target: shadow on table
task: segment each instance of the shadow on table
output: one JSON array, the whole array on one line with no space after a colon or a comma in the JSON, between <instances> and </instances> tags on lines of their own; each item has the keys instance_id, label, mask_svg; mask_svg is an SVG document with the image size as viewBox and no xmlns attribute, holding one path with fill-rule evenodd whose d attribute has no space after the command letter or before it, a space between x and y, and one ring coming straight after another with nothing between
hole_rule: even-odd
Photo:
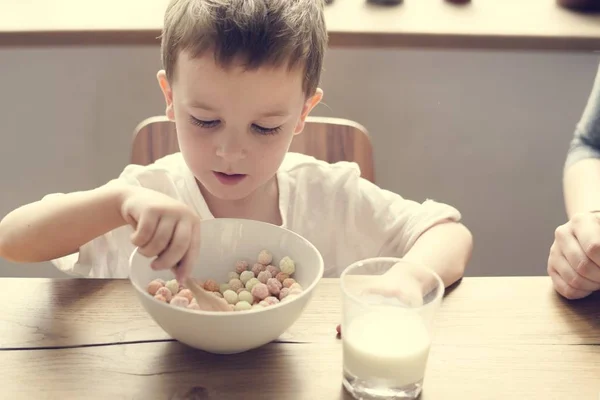
<instances>
[{"instance_id":1,"label":"shadow on table","mask_svg":"<svg viewBox=\"0 0 600 400\"><path fill-rule=\"evenodd\" d=\"M73 316L80 316L88 310L90 304L94 304L104 288L109 282L105 280L56 279L58 280L20 280L18 285L9 286L7 291L0 296L0 303L7 305L3 313L0 325L0 331L7 330L0 340L0 347L4 349L9 348L30 348L56 346L72 344L69 339L72 335Z\"/></svg>"},{"instance_id":2,"label":"shadow on table","mask_svg":"<svg viewBox=\"0 0 600 400\"><path fill-rule=\"evenodd\" d=\"M51 307L63 308L67 308L71 306L75 303L85 303L94 301L94 295L102 290L109 284L115 285L115 280L99 279L74 279L69 278L65 279L56 279L43 284L49 286L45 289L50 295L48 300Z\"/></svg>"},{"instance_id":3,"label":"shadow on table","mask_svg":"<svg viewBox=\"0 0 600 400\"><path fill-rule=\"evenodd\" d=\"M446 288L445 289L444 294L444 298L448 297L460 284L462 282L462 278L460 279L451 285Z\"/></svg>"},{"instance_id":4,"label":"shadow on table","mask_svg":"<svg viewBox=\"0 0 600 400\"><path fill-rule=\"evenodd\" d=\"M177 342L165 344L162 356L156 359L156 365L148 366L150 370L164 371L153 376L154 383L157 387L157 393L170 393L169 400L204 400L253 399L276 400L292 398L289 393L301 394L307 383L303 380L309 377L305 372L301 374L297 369L298 359L298 349L291 346L305 346L301 344L279 344L275 343L244 353L229 355L215 355L191 348ZM301 369L310 369L304 364Z\"/></svg>"},{"instance_id":5,"label":"shadow on table","mask_svg":"<svg viewBox=\"0 0 600 400\"><path fill-rule=\"evenodd\" d=\"M569 327L571 331L581 338L582 342L579 344L600 345L600 292L596 292L585 298L576 300L567 300L552 289L553 303L561 310L560 315L564 321L565 325Z\"/></svg>"}]
</instances>

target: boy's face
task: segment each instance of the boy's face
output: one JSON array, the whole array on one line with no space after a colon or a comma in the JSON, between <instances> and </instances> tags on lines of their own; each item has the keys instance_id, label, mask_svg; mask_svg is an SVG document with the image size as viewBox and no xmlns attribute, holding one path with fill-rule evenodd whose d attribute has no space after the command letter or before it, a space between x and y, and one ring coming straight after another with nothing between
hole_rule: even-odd
<instances>
[{"instance_id":1,"label":"boy's face","mask_svg":"<svg viewBox=\"0 0 600 400\"><path fill-rule=\"evenodd\" d=\"M179 56L173 81L170 85L163 70L158 73L158 78L166 100L168 118L176 122L179 146L186 163L203 187L215 197L224 200L239 200L248 196L271 180L282 162L294 136L302 131L305 119L311 109L321 100L322 93L319 89L313 98L306 99L302 87L302 69L262 67L248 72L236 65L226 70L216 64L212 52L193 60L183 51Z\"/></svg>"}]
</instances>

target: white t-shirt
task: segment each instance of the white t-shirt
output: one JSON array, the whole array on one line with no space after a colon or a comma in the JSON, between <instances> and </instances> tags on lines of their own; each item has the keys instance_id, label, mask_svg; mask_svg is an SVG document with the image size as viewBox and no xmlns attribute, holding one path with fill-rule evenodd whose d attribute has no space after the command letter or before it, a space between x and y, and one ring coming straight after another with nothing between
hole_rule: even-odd
<instances>
[{"instance_id":1,"label":"white t-shirt","mask_svg":"<svg viewBox=\"0 0 600 400\"><path fill-rule=\"evenodd\" d=\"M430 200L420 203L404 199L399 195L381 188L361 177L358 165L350 162L340 162L332 164L299 153L288 153L277 173L279 192L279 206L284 227L297 233L313 243L322 255L325 267L324 277L338 277L346 266L361 259L379 256L403 257L422 233L436 224L446 220L459 221L461 214L453 207ZM134 229L128 225L116 229L82 246L78 252L52 261L57 268L71 275L98 278L126 278L128 274L128 259L134 248L129 238ZM197 186L194 176L187 167L180 152L165 157L148 166L128 165L118 178L129 183L158 191L183 202L194 209L203 220L214 218Z\"/></svg>"}]
</instances>

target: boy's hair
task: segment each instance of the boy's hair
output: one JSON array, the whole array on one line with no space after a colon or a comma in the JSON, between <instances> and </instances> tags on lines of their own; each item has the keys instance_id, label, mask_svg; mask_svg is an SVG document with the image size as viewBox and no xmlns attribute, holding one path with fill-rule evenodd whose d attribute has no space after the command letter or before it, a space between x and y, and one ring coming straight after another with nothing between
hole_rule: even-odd
<instances>
[{"instance_id":1,"label":"boy's hair","mask_svg":"<svg viewBox=\"0 0 600 400\"><path fill-rule=\"evenodd\" d=\"M213 51L217 63L225 68L240 60L247 69L254 69L264 66L280 66L287 63L288 68L304 67L303 90L306 96L313 96L319 83L327 39L327 34L323 11L324 7L323 0L171 0L165 14L164 27L161 39L162 62L168 79L172 82L178 56L183 51L187 51L191 58L201 57L206 51Z\"/></svg>"}]
</instances>

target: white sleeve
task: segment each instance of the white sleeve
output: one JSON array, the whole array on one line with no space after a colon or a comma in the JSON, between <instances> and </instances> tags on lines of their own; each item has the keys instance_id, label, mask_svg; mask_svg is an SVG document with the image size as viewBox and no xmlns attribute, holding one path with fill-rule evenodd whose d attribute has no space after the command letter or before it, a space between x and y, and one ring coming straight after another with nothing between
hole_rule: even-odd
<instances>
[{"instance_id":1,"label":"white sleeve","mask_svg":"<svg viewBox=\"0 0 600 400\"><path fill-rule=\"evenodd\" d=\"M419 237L423 233L435 225L445 221L454 221L458 222L461 218L461 214L454 207L431 200L421 203L403 198L399 195L390 191L382 189L365 179L360 177L357 169L346 174L347 177L341 185L343 196L348 199L344 217L347 235L353 235L352 245L365 246L366 253L371 257L378 256L403 257Z\"/></svg>"},{"instance_id":2,"label":"white sleeve","mask_svg":"<svg viewBox=\"0 0 600 400\"><path fill-rule=\"evenodd\" d=\"M131 227L126 225L100 236L81 246L78 252L52 260L51 261L53 265L63 272L74 277L91 278L127 278L129 257L134 248L129 242L121 240L127 238L132 231Z\"/></svg>"},{"instance_id":3,"label":"white sleeve","mask_svg":"<svg viewBox=\"0 0 600 400\"><path fill-rule=\"evenodd\" d=\"M52 260L51 261L54 266L63 272L74 277L93 278L127 278L129 269L129 257L135 248L130 241L130 235L134 232L131 226L125 225L98 237L80 247L78 252ZM132 185L141 186L134 176L138 166L128 166L118 179ZM63 195L62 193L56 193L45 196L42 200Z\"/></svg>"}]
</instances>

